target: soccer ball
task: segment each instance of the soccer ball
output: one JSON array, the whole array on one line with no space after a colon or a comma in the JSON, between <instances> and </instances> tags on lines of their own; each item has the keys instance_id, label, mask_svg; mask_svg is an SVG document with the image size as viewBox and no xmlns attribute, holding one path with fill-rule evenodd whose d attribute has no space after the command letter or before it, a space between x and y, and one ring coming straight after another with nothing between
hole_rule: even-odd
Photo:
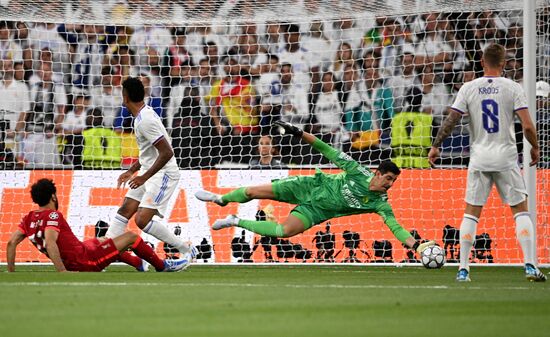
<instances>
[{"instance_id":1,"label":"soccer ball","mask_svg":"<svg viewBox=\"0 0 550 337\"><path fill-rule=\"evenodd\" d=\"M441 268L445 263L445 254L442 248L436 245L428 247L422 251L421 256L421 261L424 266L429 269L434 269Z\"/></svg>"}]
</instances>

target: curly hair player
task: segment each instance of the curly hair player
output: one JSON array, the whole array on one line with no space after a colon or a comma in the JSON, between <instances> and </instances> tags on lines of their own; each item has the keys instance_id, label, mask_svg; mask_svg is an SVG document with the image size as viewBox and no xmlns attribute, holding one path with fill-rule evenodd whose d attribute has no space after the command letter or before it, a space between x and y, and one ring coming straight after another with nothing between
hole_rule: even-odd
<instances>
[{"instance_id":1,"label":"curly hair player","mask_svg":"<svg viewBox=\"0 0 550 337\"><path fill-rule=\"evenodd\" d=\"M114 238L98 238L82 241L77 239L63 215L58 209L58 199L55 185L51 179L40 179L31 186L31 195L33 202L37 204L39 208L28 213L23 219L17 230L13 233L7 245L7 265L9 273L15 271L16 247L27 237L37 249L51 260L58 272L70 271L95 272L102 270L115 261L121 261L134 267L139 271L144 271L146 265L143 260L150 264L158 271L174 272L184 270L189 264L190 260L186 258L171 260L161 260L150 247L136 233L128 232ZM131 254L126 250L131 249L137 256Z\"/></svg>"}]
</instances>

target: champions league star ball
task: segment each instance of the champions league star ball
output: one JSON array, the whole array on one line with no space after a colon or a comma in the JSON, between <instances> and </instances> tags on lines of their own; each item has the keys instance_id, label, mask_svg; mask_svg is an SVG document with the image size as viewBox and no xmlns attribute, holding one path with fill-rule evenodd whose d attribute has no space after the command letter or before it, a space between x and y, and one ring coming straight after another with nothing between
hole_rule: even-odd
<instances>
[{"instance_id":1,"label":"champions league star ball","mask_svg":"<svg viewBox=\"0 0 550 337\"><path fill-rule=\"evenodd\" d=\"M421 256L421 261L424 266L429 269L434 269L441 268L445 263L445 254L442 248L436 245L429 247L422 251Z\"/></svg>"}]
</instances>

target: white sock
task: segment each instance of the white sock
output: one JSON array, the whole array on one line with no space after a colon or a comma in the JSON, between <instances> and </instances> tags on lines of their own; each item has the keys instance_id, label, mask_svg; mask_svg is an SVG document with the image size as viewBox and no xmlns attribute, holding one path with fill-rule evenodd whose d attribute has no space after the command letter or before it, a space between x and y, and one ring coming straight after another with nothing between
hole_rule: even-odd
<instances>
[{"instance_id":1,"label":"white sock","mask_svg":"<svg viewBox=\"0 0 550 337\"><path fill-rule=\"evenodd\" d=\"M105 237L110 238L114 238L119 236L125 233L127 225L129 220L123 216L117 213L114 220L110 225L105 235Z\"/></svg>"},{"instance_id":2,"label":"white sock","mask_svg":"<svg viewBox=\"0 0 550 337\"><path fill-rule=\"evenodd\" d=\"M149 234L166 243L176 248L183 254L187 253L190 249L189 244L180 239L165 226L161 223L153 220L151 220L146 227L142 229L145 233Z\"/></svg>"},{"instance_id":3,"label":"white sock","mask_svg":"<svg viewBox=\"0 0 550 337\"><path fill-rule=\"evenodd\" d=\"M464 269L469 270L469 259L472 247L474 243L475 239L476 229L479 219L472 215L465 213L460 227L460 262L459 269Z\"/></svg>"},{"instance_id":4,"label":"white sock","mask_svg":"<svg viewBox=\"0 0 550 337\"><path fill-rule=\"evenodd\" d=\"M531 220L528 212L519 212L514 217L516 225L516 235L523 252L524 260L525 263L529 263L535 266L534 247L535 243L534 236L533 224Z\"/></svg>"}]
</instances>

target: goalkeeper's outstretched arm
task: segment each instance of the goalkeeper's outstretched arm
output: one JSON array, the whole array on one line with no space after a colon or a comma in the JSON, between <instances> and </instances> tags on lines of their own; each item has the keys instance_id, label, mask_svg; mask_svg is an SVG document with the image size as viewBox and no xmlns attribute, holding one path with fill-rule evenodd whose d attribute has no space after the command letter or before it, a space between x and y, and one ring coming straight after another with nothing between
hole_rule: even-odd
<instances>
[{"instance_id":1,"label":"goalkeeper's outstretched arm","mask_svg":"<svg viewBox=\"0 0 550 337\"><path fill-rule=\"evenodd\" d=\"M389 204L384 204L375 211L383 218L385 223L391 231L396 238L405 245L419 253L420 253L426 248L435 244L435 241L427 241L422 243L418 241L405 229L398 223Z\"/></svg>"},{"instance_id":2,"label":"goalkeeper's outstretched arm","mask_svg":"<svg viewBox=\"0 0 550 337\"><path fill-rule=\"evenodd\" d=\"M291 134L296 137L299 137L318 151L325 157L342 169L346 171L350 171L359 168L360 164L354 160L348 155L332 147L313 135L289 123L281 121L276 121L274 124L283 128L287 134Z\"/></svg>"}]
</instances>

